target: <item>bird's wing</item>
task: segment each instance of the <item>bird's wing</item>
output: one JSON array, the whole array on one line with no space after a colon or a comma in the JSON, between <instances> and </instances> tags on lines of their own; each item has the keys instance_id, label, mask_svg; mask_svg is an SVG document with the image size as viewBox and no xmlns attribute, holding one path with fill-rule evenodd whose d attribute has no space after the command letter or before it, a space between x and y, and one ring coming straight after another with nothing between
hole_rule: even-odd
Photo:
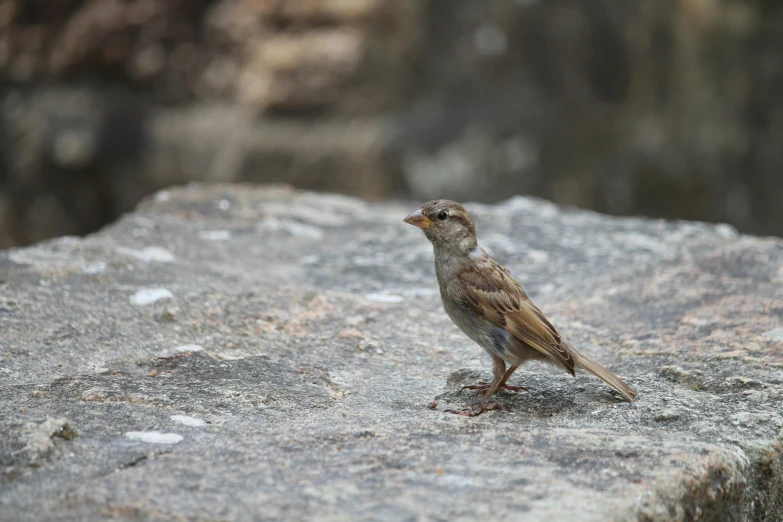
<instances>
[{"instance_id":1,"label":"bird's wing","mask_svg":"<svg viewBox=\"0 0 783 522\"><path fill-rule=\"evenodd\" d=\"M455 298L460 299L476 314L487 319L497 326L503 328L515 337L546 356L574 375L574 357L554 327L543 314L529 299L519 284L511 275L509 271L489 256L475 263L471 268L460 273L449 289Z\"/></svg>"}]
</instances>

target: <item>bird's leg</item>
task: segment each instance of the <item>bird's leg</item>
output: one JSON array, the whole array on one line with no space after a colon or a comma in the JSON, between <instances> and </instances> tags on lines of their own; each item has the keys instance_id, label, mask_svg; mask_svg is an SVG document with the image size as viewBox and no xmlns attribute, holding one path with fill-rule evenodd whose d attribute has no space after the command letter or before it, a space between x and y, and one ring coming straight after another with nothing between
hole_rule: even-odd
<instances>
[{"instance_id":1,"label":"bird's leg","mask_svg":"<svg viewBox=\"0 0 783 522\"><path fill-rule=\"evenodd\" d=\"M516 386L508 385L506 383L513 373L517 370L520 365L517 364L510 367L506 372L499 386L500 389L503 389L517 392L522 391L528 391L528 389L524 387L520 386Z\"/></svg>"},{"instance_id":2,"label":"bird's leg","mask_svg":"<svg viewBox=\"0 0 783 522\"><path fill-rule=\"evenodd\" d=\"M528 391L527 388L520 386L515 386L507 385L506 382L519 366L520 365L512 365L505 373L497 389L499 389L517 392L522 391ZM477 391L478 394L490 388L491 383L481 381L478 384L465 386L461 389L468 389Z\"/></svg>"},{"instance_id":3,"label":"bird's leg","mask_svg":"<svg viewBox=\"0 0 783 522\"><path fill-rule=\"evenodd\" d=\"M492 356L494 377L492 382L487 389L483 397L478 404L472 407L461 410L446 410L446 412L458 414L466 416L475 416L486 410L497 409L501 409L502 405L496 402L490 403L489 400L496 391L503 380L506 373L505 363L501 358Z\"/></svg>"}]
</instances>

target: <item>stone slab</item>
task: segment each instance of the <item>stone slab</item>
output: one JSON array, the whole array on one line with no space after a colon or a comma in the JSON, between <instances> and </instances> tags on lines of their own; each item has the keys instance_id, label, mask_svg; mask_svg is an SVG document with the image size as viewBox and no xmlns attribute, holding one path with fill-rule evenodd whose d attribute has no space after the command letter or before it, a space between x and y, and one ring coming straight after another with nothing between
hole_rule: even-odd
<instances>
[{"instance_id":1,"label":"stone slab","mask_svg":"<svg viewBox=\"0 0 783 522\"><path fill-rule=\"evenodd\" d=\"M599 380L582 374L574 378L531 364L512 378L530 393L501 395L506 408L468 419L443 412L476 400L460 387L491 374L486 356L451 324L439 304L429 242L401 219L417 204L409 202L367 203L348 197L300 192L278 186L193 185L157 194L116 223L87 238L64 238L0 253L0 520L284 520L458 520L593 521L780 520L783 515L783 339L783 240L740 236L729 226L608 217L518 196L498 205L467 205L477 221L481 244L510 269L569 340L628 380L641 394L637 403L620 402Z\"/></svg>"}]
</instances>

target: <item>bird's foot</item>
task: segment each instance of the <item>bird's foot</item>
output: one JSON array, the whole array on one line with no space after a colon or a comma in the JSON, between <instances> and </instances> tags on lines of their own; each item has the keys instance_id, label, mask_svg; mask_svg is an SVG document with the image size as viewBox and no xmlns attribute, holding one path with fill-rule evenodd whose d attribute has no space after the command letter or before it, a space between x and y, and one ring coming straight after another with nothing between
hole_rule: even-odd
<instances>
[{"instance_id":1,"label":"bird's foot","mask_svg":"<svg viewBox=\"0 0 783 522\"><path fill-rule=\"evenodd\" d=\"M480 395L491 387L491 383L483 382L483 381L473 385L462 386L464 387L462 389L474 390ZM517 392L524 391L528 391L528 389L524 387L520 386L515 386L505 384L498 386L498 390L505 390Z\"/></svg>"},{"instance_id":2,"label":"bird's foot","mask_svg":"<svg viewBox=\"0 0 783 522\"><path fill-rule=\"evenodd\" d=\"M458 410L449 409L444 411L446 412L456 414L469 417L477 416L484 411L489 410L503 409L502 403L497 402L493 402L491 403L481 404L481 403L464 409Z\"/></svg>"}]
</instances>

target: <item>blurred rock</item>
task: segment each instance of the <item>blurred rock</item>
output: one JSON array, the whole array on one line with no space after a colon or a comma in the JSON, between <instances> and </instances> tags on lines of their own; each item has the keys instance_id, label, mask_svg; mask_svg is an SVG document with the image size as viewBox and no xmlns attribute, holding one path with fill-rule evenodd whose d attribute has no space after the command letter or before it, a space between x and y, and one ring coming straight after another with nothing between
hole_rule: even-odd
<instances>
[{"instance_id":1,"label":"blurred rock","mask_svg":"<svg viewBox=\"0 0 783 522\"><path fill-rule=\"evenodd\" d=\"M0 0L0 247L34 242L46 237L91 232L131 208L143 195L170 184L202 180L281 182L375 199L397 196L494 201L519 192L605 212L728 222L747 232L783 235L783 211L776 200L783 189L783 102L783 4L759 1L644 0L619 4L611 0L522 1L494 0L152 0Z\"/></svg>"},{"instance_id":2,"label":"blurred rock","mask_svg":"<svg viewBox=\"0 0 783 522\"><path fill-rule=\"evenodd\" d=\"M3 0L0 4L3 58L0 62L0 76L21 86L46 81L80 81L99 85L106 81L124 84L157 101L181 102L216 100L237 101L259 110L300 110L320 108L360 114L375 112L398 99L401 81L394 76L404 65L401 58L414 44L418 8L412 0L392 2L385 0L219 0L94 0L85 2L66 0L56 6L41 0ZM356 82L372 74L371 84L362 89Z\"/></svg>"},{"instance_id":3,"label":"blurred rock","mask_svg":"<svg viewBox=\"0 0 783 522\"><path fill-rule=\"evenodd\" d=\"M783 104L776 94L783 86L783 4L772 2L706 1L655 1L574 0L561 2L507 1L432 0L417 70L404 156L406 179L418 197L449 196L458 199L495 199L514 192L535 194L562 203L618 214L640 213L654 216L729 222L747 232L783 234L783 215L776 200L783 187L783 148ZM456 172L458 183L446 176Z\"/></svg>"}]
</instances>

